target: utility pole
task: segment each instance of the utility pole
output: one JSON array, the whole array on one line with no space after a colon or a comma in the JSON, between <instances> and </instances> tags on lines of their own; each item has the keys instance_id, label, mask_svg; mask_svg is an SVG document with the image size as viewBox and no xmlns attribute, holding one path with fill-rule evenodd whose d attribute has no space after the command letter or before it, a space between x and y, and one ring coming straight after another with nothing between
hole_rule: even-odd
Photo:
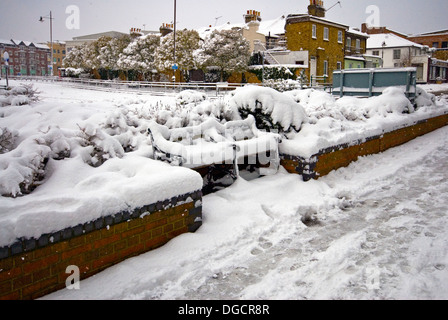
<instances>
[{"instance_id":1,"label":"utility pole","mask_svg":"<svg viewBox=\"0 0 448 320\"><path fill-rule=\"evenodd\" d=\"M176 32L177 14L177 5L176 0L174 0L174 54L173 59L174 57L173 74L173 82L177 81L176 80L176 71L177 67L176 62Z\"/></svg>"}]
</instances>

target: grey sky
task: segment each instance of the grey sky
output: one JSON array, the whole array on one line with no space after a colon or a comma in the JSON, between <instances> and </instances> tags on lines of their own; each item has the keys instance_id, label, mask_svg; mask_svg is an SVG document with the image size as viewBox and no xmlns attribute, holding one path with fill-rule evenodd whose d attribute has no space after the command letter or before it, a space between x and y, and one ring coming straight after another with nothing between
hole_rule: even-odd
<instances>
[{"instance_id":1,"label":"grey sky","mask_svg":"<svg viewBox=\"0 0 448 320\"><path fill-rule=\"evenodd\" d=\"M168 23L173 22L174 0L156 1L152 0L0 0L0 39L17 39L40 42L49 41L49 21L42 23L38 22L39 17L49 15L50 9L54 15L53 36L55 40L70 40L76 36L111 31L128 32L131 27L142 28L149 30L157 30L162 23ZM342 8L338 5L331 9L327 14L328 19L353 27L359 27L371 15L366 12L366 8L371 5L376 5L380 10L380 24L400 32L412 34L444 29L448 29L448 22L445 17L448 10L448 0L341 0ZM229 22L234 23L243 21L243 14L250 9L260 11L263 19L268 20L292 13L305 13L310 0L177 0L177 14L178 28L186 28L190 29ZM79 8L80 28L71 30L66 27L66 21L71 15L66 13L66 8L70 5L75 5ZM338 0L324 0L325 7L328 8L335 4Z\"/></svg>"}]
</instances>

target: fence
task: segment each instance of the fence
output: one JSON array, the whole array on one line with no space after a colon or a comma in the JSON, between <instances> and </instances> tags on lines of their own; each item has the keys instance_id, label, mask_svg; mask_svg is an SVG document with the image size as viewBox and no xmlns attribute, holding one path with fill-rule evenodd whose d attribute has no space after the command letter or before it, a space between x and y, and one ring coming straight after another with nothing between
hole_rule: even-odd
<instances>
[{"instance_id":1,"label":"fence","mask_svg":"<svg viewBox=\"0 0 448 320\"><path fill-rule=\"evenodd\" d=\"M14 80L27 81L55 82L75 86L73 87L92 88L99 90L134 92L148 92L148 93L164 95L172 93L177 93L186 90L195 90L204 92L211 96L219 96L243 86L246 84L244 84L221 82L215 83L191 82L187 83L171 82L148 82L128 81L106 80L71 78L32 76L14 76L10 78Z\"/></svg>"}]
</instances>

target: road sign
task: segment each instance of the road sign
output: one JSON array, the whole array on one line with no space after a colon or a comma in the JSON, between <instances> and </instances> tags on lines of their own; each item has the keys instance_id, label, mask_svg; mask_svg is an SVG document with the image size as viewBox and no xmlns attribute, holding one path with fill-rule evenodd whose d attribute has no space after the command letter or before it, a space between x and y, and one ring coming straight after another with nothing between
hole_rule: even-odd
<instances>
[{"instance_id":1,"label":"road sign","mask_svg":"<svg viewBox=\"0 0 448 320\"><path fill-rule=\"evenodd\" d=\"M175 63L172 67L173 70L178 70L178 65L176 64Z\"/></svg>"},{"instance_id":2,"label":"road sign","mask_svg":"<svg viewBox=\"0 0 448 320\"><path fill-rule=\"evenodd\" d=\"M8 52L4 52L3 59L4 57L5 65L8 66L9 64L9 56Z\"/></svg>"}]
</instances>

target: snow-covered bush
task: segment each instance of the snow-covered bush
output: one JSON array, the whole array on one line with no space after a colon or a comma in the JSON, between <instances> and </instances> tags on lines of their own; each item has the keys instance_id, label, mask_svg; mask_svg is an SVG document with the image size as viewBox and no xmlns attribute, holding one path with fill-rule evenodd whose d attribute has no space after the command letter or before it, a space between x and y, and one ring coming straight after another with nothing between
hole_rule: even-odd
<instances>
[{"instance_id":1,"label":"snow-covered bush","mask_svg":"<svg viewBox=\"0 0 448 320\"><path fill-rule=\"evenodd\" d=\"M123 158L125 151L119 141L115 139L100 128L90 123L79 126L80 132L78 136L80 139L80 145L84 148L83 159L85 162L94 167L99 167L106 161L112 158Z\"/></svg>"},{"instance_id":2,"label":"snow-covered bush","mask_svg":"<svg viewBox=\"0 0 448 320\"><path fill-rule=\"evenodd\" d=\"M428 93L423 89L422 88L417 86L416 96L415 103L416 107L419 108L427 106L432 106L436 103L436 99L435 95Z\"/></svg>"},{"instance_id":3,"label":"snow-covered bush","mask_svg":"<svg viewBox=\"0 0 448 320\"><path fill-rule=\"evenodd\" d=\"M383 91L382 95L370 98L366 102L363 106L364 112L366 118L370 118L376 115L379 115L385 117L391 113L397 113L401 114L406 113L411 113L415 111L413 106L409 99L405 95L403 89L395 87L389 87Z\"/></svg>"},{"instance_id":4,"label":"snow-covered bush","mask_svg":"<svg viewBox=\"0 0 448 320\"><path fill-rule=\"evenodd\" d=\"M176 102L181 105L183 106L192 104L196 105L201 102L206 100L207 98L206 94L198 91L192 90L185 90L181 92L176 96Z\"/></svg>"},{"instance_id":5,"label":"snow-covered bush","mask_svg":"<svg viewBox=\"0 0 448 320\"><path fill-rule=\"evenodd\" d=\"M0 128L0 154L6 153L10 151L14 148L15 141L18 136L18 132L16 131L12 131L7 128Z\"/></svg>"},{"instance_id":6,"label":"snow-covered bush","mask_svg":"<svg viewBox=\"0 0 448 320\"><path fill-rule=\"evenodd\" d=\"M45 175L45 166L50 156L51 150L48 146L39 144L39 142L34 139L28 139L23 142L14 150L0 155L0 194L3 196L8 196L15 197L29 193L37 187L43 179Z\"/></svg>"},{"instance_id":7,"label":"snow-covered bush","mask_svg":"<svg viewBox=\"0 0 448 320\"><path fill-rule=\"evenodd\" d=\"M247 86L236 90L229 102L231 108L235 107L244 119L250 114L255 117L258 129L271 130L277 130L281 133L286 133L294 131L297 132L301 129L302 124L307 118L305 111L301 105L296 102L289 96L270 88L259 87L255 86Z\"/></svg>"},{"instance_id":8,"label":"snow-covered bush","mask_svg":"<svg viewBox=\"0 0 448 320\"><path fill-rule=\"evenodd\" d=\"M301 87L301 83L299 81L295 80L288 79L286 80L267 80L264 82L264 86L272 88L280 92L290 91L293 90L298 89Z\"/></svg>"}]
</instances>

